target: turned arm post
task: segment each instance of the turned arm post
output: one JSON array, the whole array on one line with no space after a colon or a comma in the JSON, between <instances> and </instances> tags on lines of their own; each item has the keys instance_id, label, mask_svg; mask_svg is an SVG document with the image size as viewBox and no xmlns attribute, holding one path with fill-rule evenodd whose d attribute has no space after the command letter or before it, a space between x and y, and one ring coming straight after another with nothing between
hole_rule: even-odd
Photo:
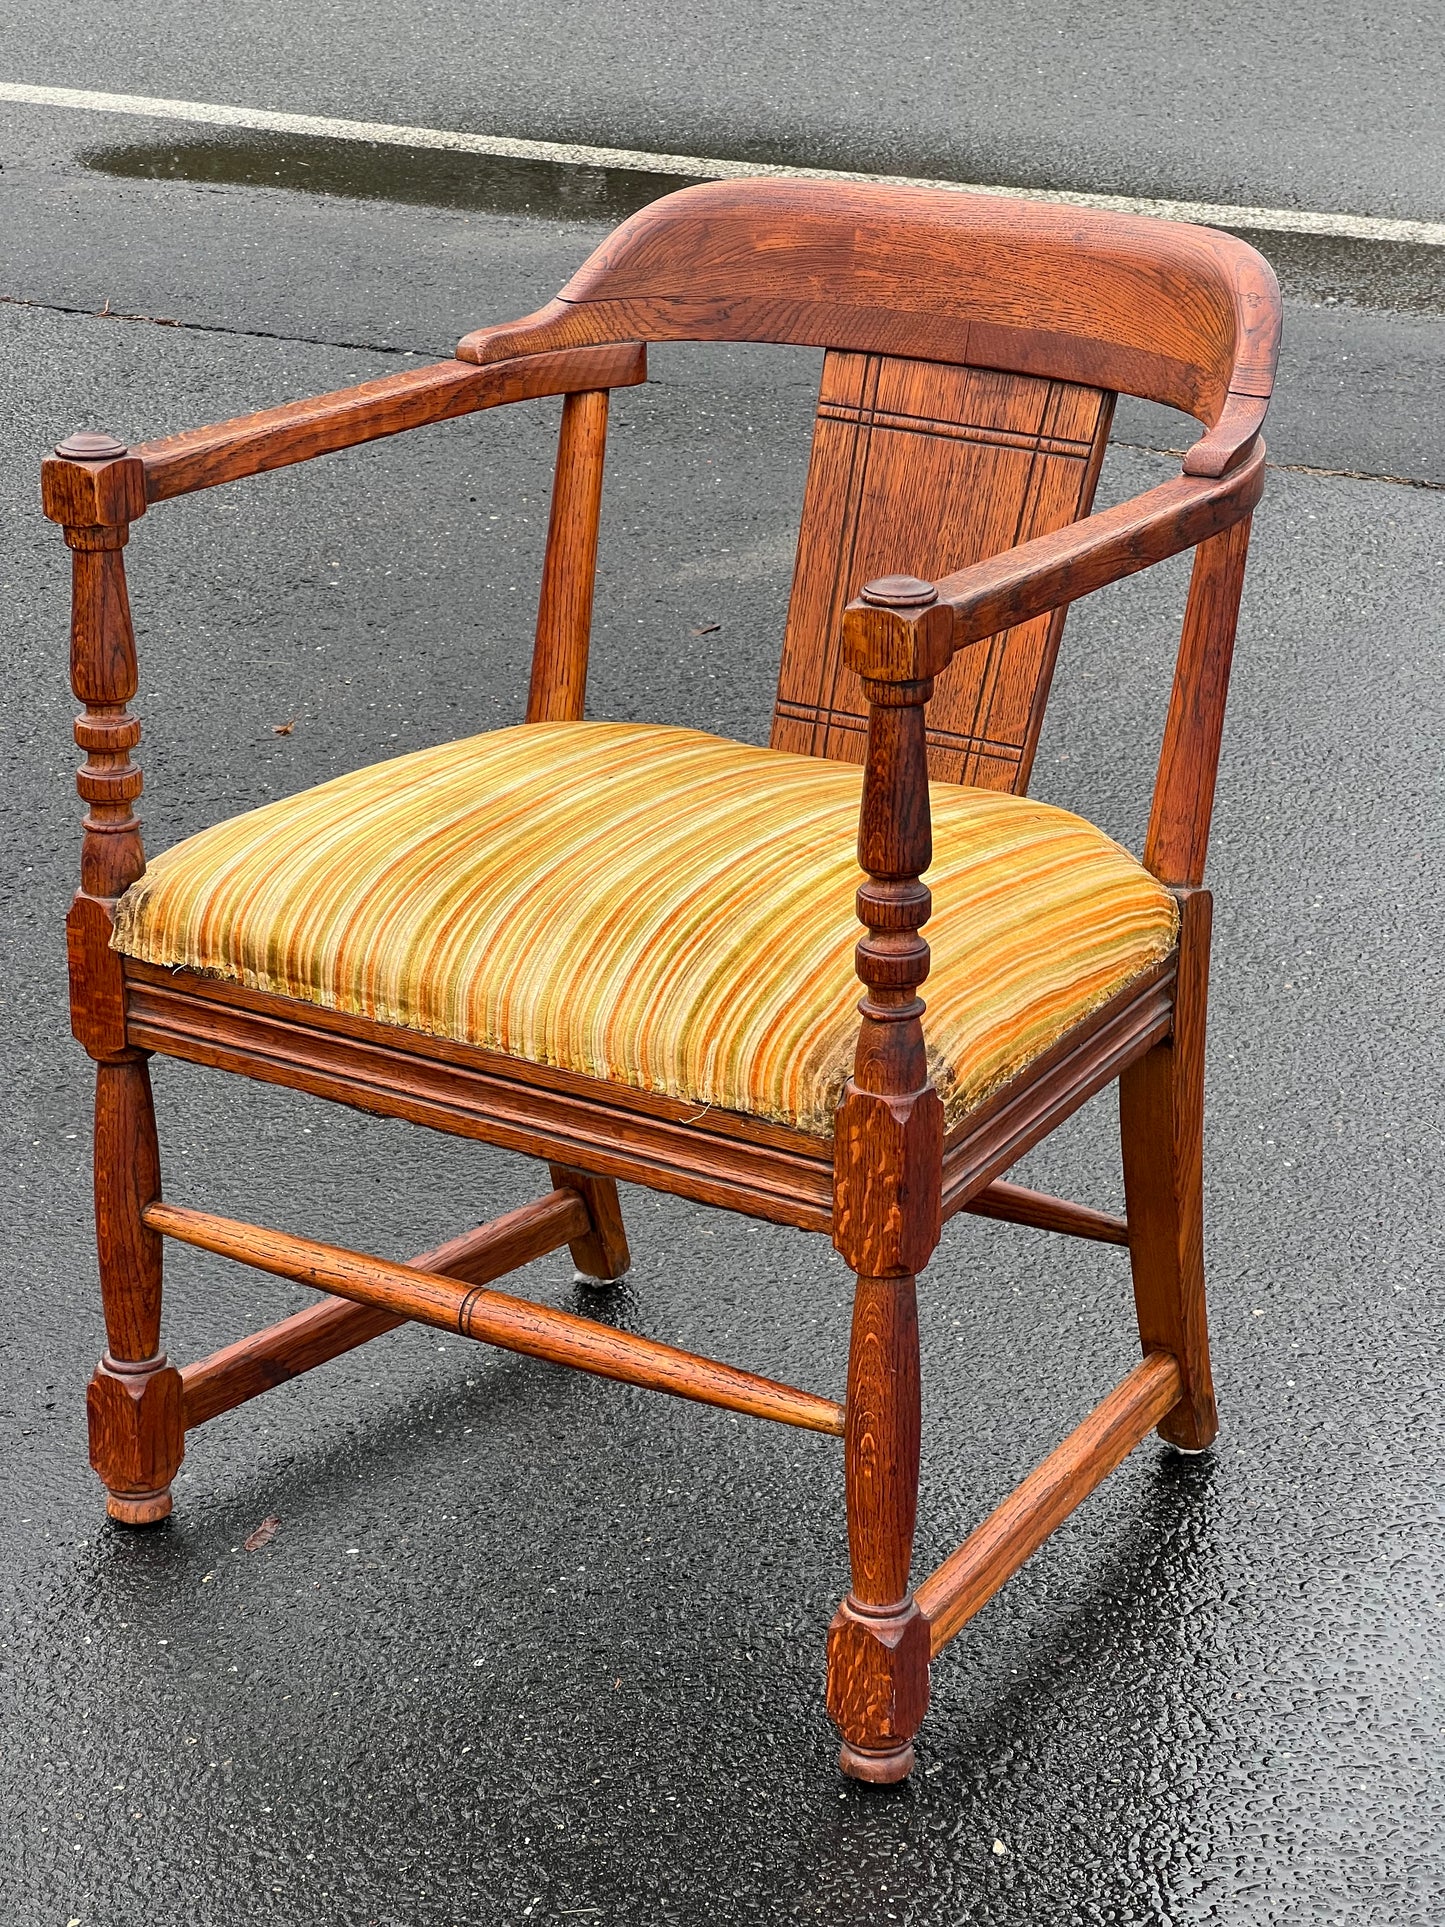
<instances>
[{"instance_id":1,"label":"turned arm post","mask_svg":"<svg viewBox=\"0 0 1445 1927\"><path fill-rule=\"evenodd\" d=\"M122 556L132 521L146 509L143 464L110 436L80 433L61 443L42 470L42 496L46 516L62 525L72 559L70 670L73 693L84 709L75 724L75 739L87 758L77 774L77 788L85 806L79 890L67 919L73 1033L98 1062L117 1061L127 1053L120 960L108 949L114 902L145 869L140 827L133 806L141 791L141 774L129 758L140 737L140 724L127 710L137 688L137 663Z\"/></svg>"},{"instance_id":2,"label":"turned arm post","mask_svg":"<svg viewBox=\"0 0 1445 1927\"><path fill-rule=\"evenodd\" d=\"M941 1235L942 1103L929 1078L918 990L929 970L929 947L920 933L932 903L922 875L932 859L924 710L934 684L929 659L887 647L891 612L927 609L934 599L932 585L891 577L863 591L870 608L851 615L845 638L871 708L858 849L865 876L856 905L866 931L855 952L864 992L854 1066L836 1119L834 1243L856 1274L845 1420L846 1488L852 1586L829 1631L829 1709L843 1736L842 1767L854 1777L877 1781L901 1780L913 1764L913 1738L927 1705L929 1633L909 1588L919 1469L920 1395L916 1279Z\"/></svg>"},{"instance_id":3,"label":"turned arm post","mask_svg":"<svg viewBox=\"0 0 1445 1927\"><path fill-rule=\"evenodd\" d=\"M76 783L85 805L79 888L67 917L72 1029L97 1065L94 1149L97 1246L108 1346L88 1391L91 1461L107 1487L110 1515L128 1524L150 1524L170 1511L169 1485L184 1452L180 1378L159 1347L162 1266L160 1237L144 1223L142 1212L160 1195L159 1160L146 1054L127 1044L121 959L109 948L115 901L144 870L144 853L135 806L142 775L129 758L141 728L127 708L136 691L138 670L122 557L131 521L145 511L144 466L108 435L71 436L43 466L44 512L62 525L72 556L71 676L74 693L83 706L74 734L86 756Z\"/></svg>"}]
</instances>

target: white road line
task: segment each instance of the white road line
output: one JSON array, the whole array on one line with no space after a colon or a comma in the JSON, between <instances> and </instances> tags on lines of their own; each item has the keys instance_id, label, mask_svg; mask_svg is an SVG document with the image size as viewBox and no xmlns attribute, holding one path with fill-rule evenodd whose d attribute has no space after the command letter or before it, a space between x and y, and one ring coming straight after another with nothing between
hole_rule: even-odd
<instances>
[{"instance_id":1,"label":"white road line","mask_svg":"<svg viewBox=\"0 0 1445 1927\"><path fill-rule=\"evenodd\" d=\"M760 163L464 133L450 130L348 120L172 99L0 82L0 101L224 127L570 165L653 172L698 179L726 179L748 177L874 181L1003 196L1162 217L1192 223L1277 232L1445 247L1445 223L1349 214L1023 188Z\"/></svg>"}]
</instances>

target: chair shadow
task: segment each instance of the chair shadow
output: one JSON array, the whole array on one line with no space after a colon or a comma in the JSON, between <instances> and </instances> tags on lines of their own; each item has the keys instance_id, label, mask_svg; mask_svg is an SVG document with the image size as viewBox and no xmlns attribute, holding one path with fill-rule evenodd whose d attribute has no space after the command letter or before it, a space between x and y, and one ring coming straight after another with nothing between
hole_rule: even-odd
<instances>
[{"instance_id":1,"label":"chair shadow","mask_svg":"<svg viewBox=\"0 0 1445 1927\"><path fill-rule=\"evenodd\" d=\"M600 1903L626 1900L638 1861L700 1879L725 1840L757 1828L760 1800L768 1812L769 1857L787 1869L787 1893L856 1897L836 1918L872 1921L871 1885L907 1870L976 1859L979 1880L1007 1887L1015 1870L987 1859L991 1839L1052 1799L1054 1829L1137 1827L1141 1798L1179 1825L1178 1802L1195 1797L1166 1776L1157 1794L1146 1791L1192 1695L1215 1692L1217 1668L1181 1651L1182 1636L1206 1591L1201 1569L1217 1564L1213 1462L1160 1451L1148 1471L1137 1508L1091 1558L1087 1586L1062 1605L1053 1586L1015 1580L935 1663L935 1702L922 1732L916 1774L897 1789L862 1788L840 1779L823 1702L823 1632L832 1604L828 1581L846 1582L840 1518L778 1571L782 1597L742 1598L726 1554L713 1572L696 1555L713 1522L690 1512L679 1547L692 1618L679 1620L676 1598L644 1599L658 1572L641 1554L647 1507L616 1490L647 1426L650 1461L667 1445L640 1392L625 1425L587 1411L588 1386L572 1374L560 1396L577 1431L576 1473L548 1483L548 1510L561 1515L598 1480L636 1520L639 1533L610 1541L602 1598L639 1604L640 1623L672 1643L622 1697L594 1664L608 1642L566 1614L500 1630L505 1716L525 1705L532 1753L523 1783L503 1760L487 1823L475 1824L475 1791L456 1786L453 1819L471 1818L451 1849L453 1882L482 1882L490 1862L489 1828L529 1813L534 1772L560 1815L594 1812L599 1757L610 1758L631 1787L667 1787L680 1803L669 1841L617 1840L583 1850L559 1829L550 1874L562 1888ZM98 1577L131 1620L166 1613L179 1570L198 1564L219 1503L229 1524L275 1511L312 1534L354 1502L360 1462L373 1517L409 1519L419 1569L456 1570L457 1526L412 1514L407 1503L455 1454L454 1434L471 1425L470 1449L503 1460L518 1439L558 1425L559 1371L507 1354L473 1360L418 1357L377 1398L349 1385L360 1419L344 1438L292 1438L284 1468L251 1466L229 1483L201 1533L179 1518L151 1534L113 1534ZM466 1692L476 1627L418 1615L413 1586L403 1587L395 1632L427 1645L432 1684L453 1680L456 1702L440 1709L434 1697L388 1707L388 1744L401 1756L457 1751L476 1736ZM503 1591L522 1582L532 1558L526 1486L504 1495L486 1546L468 1549L456 1593L469 1593L475 1559ZM584 1289L547 1295L617 1324L642 1323L643 1292L625 1285L599 1299ZM744 1510L770 1501L770 1461L746 1448L733 1451L730 1472L742 1467ZM445 1437L417 1425L420 1368L429 1362L427 1408L450 1406ZM566 1687L559 1701L539 1673L538 1626L554 1640L546 1665ZM801 1633L772 1634L767 1617L817 1630L805 1656ZM347 1746L361 1745L372 1714L355 1706ZM736 1486L718 1495L717 1528L739 1496ZM492 1483L471 1459L478 1495Z\"/></svg>"}]
</instances>

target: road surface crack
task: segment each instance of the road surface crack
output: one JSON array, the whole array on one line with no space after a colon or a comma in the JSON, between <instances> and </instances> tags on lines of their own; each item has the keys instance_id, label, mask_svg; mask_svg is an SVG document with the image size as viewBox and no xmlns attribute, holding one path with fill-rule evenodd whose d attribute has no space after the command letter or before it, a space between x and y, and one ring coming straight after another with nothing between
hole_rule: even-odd
<instances>
[{"instance_id":1,"label":"road surface crack","mask_svg":"<svg viewBox=\"0 0 1445 1927\"><path fill-rule=\"evenodd\" d=\"M398 357L448 358L450 350L431 347L403 347L395 344L343 338L300 336L278 330L239 327L135 313L112 308L108 300L99 311L84 305L0 295L0 304L78 317L121 321L211 335L363 351Z\"/></svg>"},{"instance_id":2,"label":"road surface crack","mask_svg":"<svg viewBox=\"0 0 1445 1927\"><path fill-rule=\"evenodd\" d=\"M430 347L399 347L393 344L327 337L300 336L276 330L238 328L217 323L203 323L113 309L108 300L100 310L78 305L0 295L0 304L86 318L106 319L209 335L368 352L399 358L449 358L449 350ZM1445 492L1445 482L1378 472L1285 462L1266 462L1268 469L1329 479L1345 479L1390 485L1431 492ZM1183 458L1183 448L1129 441L1112 441L1111 446L1135 451Z\"/></svg>"}]
</instances>

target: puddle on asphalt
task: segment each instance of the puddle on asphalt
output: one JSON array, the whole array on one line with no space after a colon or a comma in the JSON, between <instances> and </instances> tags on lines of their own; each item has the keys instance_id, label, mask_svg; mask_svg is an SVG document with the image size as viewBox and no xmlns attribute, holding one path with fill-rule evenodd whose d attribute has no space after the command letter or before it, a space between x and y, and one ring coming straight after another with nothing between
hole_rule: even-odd
<instances>
[{"instance_id":1,"label":"puddle on asphalt","mask_svg":"<svg viewBox=\"0 0 1445 1927\"><path fill-rule=\"evenodd\" d=\"M79 156L88 168L114 177L264 188L611 226L651 201L694 182L688 176L449 152L347 140L229 131L200 138L105 146ZM1235 230L1271 260L1286 297L1322 305L1421 313L1445 313L1445 248L1251 230Z\"/></svg>"},{"instance_id":2,"label":"puddle on asphalt","mask_svg":"<svg viewBox=\"0 0 1445 1927\"><path fill-rule=\"evenodd\" d=\"M79 157L91 170L121 178L287 189L317 194L558 220L615 223L661 196L694 183L690 176L457 153L348 140L230 132L195 140L170 140L96 148Z\"/></svg>"}]
</instances>

